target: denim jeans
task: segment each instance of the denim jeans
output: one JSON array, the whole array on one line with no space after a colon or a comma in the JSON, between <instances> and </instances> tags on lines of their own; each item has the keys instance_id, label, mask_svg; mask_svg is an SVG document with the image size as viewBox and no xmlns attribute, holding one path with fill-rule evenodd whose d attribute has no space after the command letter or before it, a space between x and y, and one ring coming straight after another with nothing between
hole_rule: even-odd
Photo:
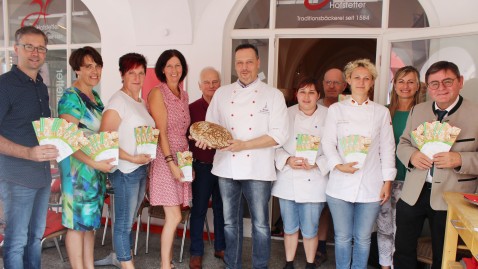
<instances>
[{"instance_id":1,"label":"denim jeans","mask_svg":"<svg viewBox=\"0 0 478 269\"><path fill-rule=\"evenodd\" d=\"M354 203L331 197L327 195L326 199L332 215L335 234L335 246L336 268L341 269L366 269L370 250L371 236L374 224L377 218L380 208L380 202ZM353 240L353 249L352 247Z\"/></svg>"},{"instance_id":2,"label":"denim jeans","mask_svg":"<svg viewBox=\"0 0 478 269\"><path fill-rule=\"evenodd\" d=\"M218 177L211 173L212 165L194 161L193 166L195 173L195 179L192 184L193 206L191 209L190 226L190 235L191 239L190 254L193 256L204 256L203 229L208 208L209 200L212 194L212 205L214 217L214 247L216 251L220 251L225 250L224 223L223 206L218 183Z\"/></svg>"},{"instance_id":3,"label":"denim jeans","mask_svg":"<svg viewBox=\"0 0 478 269\"><path fill-rule=\"evenodd\" d=\"M41 269L41 242L46 226L46 218L50 193L50 186L36 189L26 187L5 181L0 181L0 197L3 200L6 225L3 252L4 267L7 269Z\"/></svg>"},{"instance_id":4,"label":"denim jeans","mask_svg":"<svg viewBox=\"0 0 478 269\"><path fill-rule=\"evenodd\" d=\"M226 248L224 260L227 269L242 269L242 263L243 225L243 202L242 198L244 197L248 205L251 214L252 232L252 269L261 269L268 268L268 264L270 256L271 243L269 221L269 214L268 205L271 195L271 189L272 185L270 181L250 180L235 180L228 178L219 178L219 185L223 202L225 227Z\"/></svg>"},{"instance_id":5,"label":"denim jeans","mask_svg":"<svg viewBox=\"0 0 478 269\"><path fill-rule=\"evenodd\" d=\"M114 231L113 242L118 261L129 261L132 259L131 252L131 247L133 242L131 230L134 219L141 203L144 197L146 184L147 169L148 165L144 165L139 167L131 173L122 173L119 169L109 175L112 183L114 191L114 211L115 215L114 224Z\"/></svg>"}]
</instances>

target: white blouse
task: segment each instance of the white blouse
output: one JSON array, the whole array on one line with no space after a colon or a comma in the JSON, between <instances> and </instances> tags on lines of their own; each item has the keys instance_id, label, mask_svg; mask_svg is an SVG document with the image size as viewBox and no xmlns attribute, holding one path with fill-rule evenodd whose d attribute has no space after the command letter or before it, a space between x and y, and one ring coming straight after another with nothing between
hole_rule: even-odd
<instances>
[{"instance_id":1,"label":"white blouse","mask_svg":"<svg viewBox=\"0 0 478 269\"><path fill-rule=\"evenodd\" d=\"M134 132L134 128L141 126L155 126L155 122L147 110L144 101L137 102L121 90L115 93L111 98L103 113L110 109L116 111L119 115L121 119L121 122L118 128L119 140L119 147L130 155L137 155L137 146ZM117 167L121 172L126 173L132 172L142 164L133 163L119 158L119 162Z\"/></svg>"},{"instance_id":2,"label":"white blouse","mask_svg":"<svg viewBox=\"0 0 478 269\"><path fill-rule=\"evenodd\" d=\"M299 169L293 169L286 163L288 158L296 154L296 139L298 134L306 134L323 137L325 121L327 114L327 109L323 106L319 105L314 113L309 116L299 110L298 105L294 105L288 109L289 119L289 138L283 147L277 149L275 153L275 163L278 171L277 175L278 179L273 184L272 195L283 199L292 200L298 203L309 203L326 202L325 191L328 179L327 175L329 171L326 158L320 145L315 163L319 166L311 170Z\"/></svg>"},{"instance_id":3,"label":"white blouse","mask_svg":"<svg viewBox=\"0 0 478 269\"><path fill-rule=\"evenodd\" d=\"M253 139L267 134L279 144L275 147L262 148L235 152L217 150L214 159L212 173L217 176L237 180L252 180L273 181L277 179L274 164L274 155L275 149L285 143L288 137L288 130L287 109L282 92L258 80L244 89L237 82L218 88L208 108L206 120L223 126L232 134L233 138L245 141Z\"/></svg>"},{"instance_id":4,"label":"white blouse","mask_svg":"<svg viewBox=\"0 0 478 269\"><path fill-rule=\"evenodd\" d=\"M327 157L330 171L329 180L326 191L326 194L335 198L350 202L375 202L380 201L380 192L383 185L384 181L393 181L396 175L395 160L395 145L390 114L387 108L369 100L360 105L353 99L348 99L330 106L328 112L325 127L326 131L322 140L323 151ZM340 172L335 166L339 164L344 164L345 160L343 152L339 149L338 144L339 139L351 135L358 135L371 138L371 143L362 168L352 174Z\"/></svg>"}]
</instances>

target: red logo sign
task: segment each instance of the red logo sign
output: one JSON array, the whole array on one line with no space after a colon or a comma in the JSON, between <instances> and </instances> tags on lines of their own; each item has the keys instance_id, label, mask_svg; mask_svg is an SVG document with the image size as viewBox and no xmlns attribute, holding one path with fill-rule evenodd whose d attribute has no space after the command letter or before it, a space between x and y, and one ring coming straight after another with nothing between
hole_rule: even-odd
<instances>
[{"instance_id":1,"label":"red logo sign","mask_svg":"<svg viewBox=\"0 0 478 269\"><path fill-rule=\"evenodd\" d=\"M312 10L318 10L322 8L328 4L331 0L324 0L320 3L316 4L312 4L311 5L310 0L304 0L304 4L307 9Z\"/></svg>"},{"instance_id":2,"label":"red logo sign","mask_svg":"<svg viewBox=\"0 0 478 269\"><path fill-rule=\"evenodd\" d=\"M36 18L34 22L33 21L32 26L36 26L41 17L43 17L44 23L46 23L46 16L48 15L46 12L49 5L53 0L46 0L45 4L44 2L43 4L43 0L31 0L33 1L29 4L32 5L38 4L40 8L40 11L34 12L31 13L26 15L24 19L23 19L21 23L21 27L25 26L25 22L31 18L29 17L33 17L36 16Z\"/></svg>"}]
</instances>

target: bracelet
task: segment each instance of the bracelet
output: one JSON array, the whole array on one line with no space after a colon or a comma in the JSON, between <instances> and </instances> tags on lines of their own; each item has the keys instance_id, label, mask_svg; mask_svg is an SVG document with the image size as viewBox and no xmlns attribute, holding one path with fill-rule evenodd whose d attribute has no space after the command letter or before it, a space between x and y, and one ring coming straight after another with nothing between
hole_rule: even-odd
<instances>
[{"instance_id":1,"label":"bracelet","mask_svg":"<svg viewBox=\"0 0 478 269\"><path fill-rule=\"evenodd\" d=\"M173 155L168 155L164 157L165 160L172 159L173 159Z\"/></svg>"},{"instance_id":2,"label":"bracelet","mask_svg":"<svg viewBox=\"0 0 478 269\"><path fill-rule=\"evenodd\" d=\"M167 162L165 163L173 162L175 160L171 159L169 159L165 161Z\"/></svg>"}]
</instances>

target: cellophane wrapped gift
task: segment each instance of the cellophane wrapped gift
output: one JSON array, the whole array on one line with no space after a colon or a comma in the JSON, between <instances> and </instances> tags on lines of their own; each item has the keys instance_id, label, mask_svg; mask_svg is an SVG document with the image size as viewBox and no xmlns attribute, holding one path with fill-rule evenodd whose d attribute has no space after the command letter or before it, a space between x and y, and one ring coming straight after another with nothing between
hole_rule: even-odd
<instances>
[{"instance_id":1,"label":"cellophane wrapped gift","mask_svg":"<svg viewBox=\"0 0 478 269\"><path fill-rule=\"evenodd\" d=\"M191 182L193 181L192 170L192 164L193 160L192 153L191 151L185 151L183 152L177 152L178 165L179 167L182 171L184 176L182 179L183 182Z\"/></svg>"},{"instance_id":2,"label":"cellophane wrapped gift","mask_svg":"<svg viewBox=\"0 0 478 269\"><path fill-rule=\"evenodd\" d=\"M320 145L320 138L321 137L312 135L306 134L298 134L296 138L296 152L295 156L298 157L302 157L308 160L309 165L314 165L317 157L319 145Z\"/></svg>"},{"instance_id":3,"label":"cellophane wrapped gift","mask_svg":"<svg viewBox=\"0 0 478 269\"><path fill-rule=\"evenodd\" d=\"M115 161L110 164L117 165L119 157L119 137L118 132L99 132L101 133L91 135L88 139L89 140L89 144L81 148L82 151L96 161L100 161L112 158L115 158Z\"/></svg>"},{"instance_id":4,"label":"cellophane wrapped gift","mask_svg":"<svg viewBox=\"0 0 478 269\"><path fill-rule=\"evenodd\" d=\"M345 162L347 163L354 162L358 163L353 167L361 169L362 168L368 153L371 142L371 138L358 135L350 135L339 139L339 148L345 158Z\"/></svg>"},{"instance_id":5,"label":"cellophane wrapped gift","mask_svg":"<svg viewBox=\"0 0 478 269\"><path fill-rule=\"evenodd\" d=\"M137 153L142 154L149 154L153 160L156 158L157 146L159 134L159 129L149 126L139 126L134 129L137 147Z\"/></svg>"},{"instance_id":6,"label":"cellophane wrapped gift","mask_svg":"<svg viewBox=\"0 0 478 269\"><path fill-rule=\"evenodd\" d=\"M59 162L72 154L82 147L88 144L88 140L82 131L78 129L77 125L73 123L70 123L64 119L58 118L40 118L39 120L31 122L40 145L46 145L48 144L55 145L58 150L59 155L55 161Z\"/></svg>"},{"instance_id":7,"label":"cellophane wrapped gift","mask_svg":"<svg viewBox=\"0 0 478 269\"><path fill-rule=\"evenodd\" d=\"M461 130L460 128L451 126L449 123L445 122L433 121L435 122L425 122L418 126L415 130L411 132L411 136L414 141L417 145L421 152L431 159L432 159L435 154L442 152L449 152Z\"/></svg>"}]
</instances>

